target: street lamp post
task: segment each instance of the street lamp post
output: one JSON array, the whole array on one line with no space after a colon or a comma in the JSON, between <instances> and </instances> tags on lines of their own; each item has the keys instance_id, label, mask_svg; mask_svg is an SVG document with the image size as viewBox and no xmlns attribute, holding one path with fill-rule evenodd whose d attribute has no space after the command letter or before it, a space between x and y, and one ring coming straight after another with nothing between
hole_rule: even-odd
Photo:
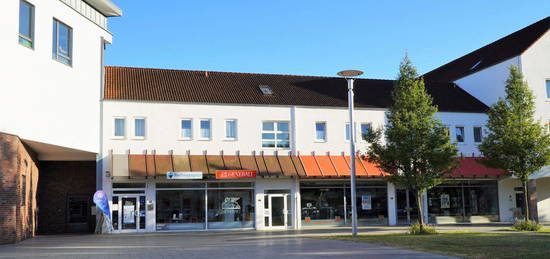
<instances>
[{"instance_id":1,"label":"street lamp post","mask_svg":"<svg viewBox=\"0 0 550 259\"><path fill-rule=\"evenodd\" d=\"M364 72L357 70L345 70L337 73L338 75L343 77L347 80L348 92L348 98L349 124L350 147L351 175L351 198L352 214L351 218L352 224L352 236L357 236L357 215L356 192L356 168L355 159L356 155L355 146L355 137L354 112L354 94L353 89L354 77L361 75Z\"/></svg>"}]
</instances>

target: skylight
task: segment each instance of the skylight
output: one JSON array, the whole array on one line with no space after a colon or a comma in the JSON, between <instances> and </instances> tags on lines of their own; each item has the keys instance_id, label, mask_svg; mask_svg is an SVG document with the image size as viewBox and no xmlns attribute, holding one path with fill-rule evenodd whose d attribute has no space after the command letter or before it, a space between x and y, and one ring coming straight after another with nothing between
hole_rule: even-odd
<instances>
[{"instance_id":1,"label":"skylight","mask_svg":"<svg viewBox=\"0 0 550 259\"><path fill-rule=\"evenodd\" d=\"M481 64L482 60L479 60L479 61L475 63L471 68L470 66L470 70L474 70L475 68Z\"/></svg>"},{"instance_id":2,"label":"skylight","mask_svg":"<svg viewBox=\"0 0 550 259\"><path fill-rule=\"evenodd\" d=\"M264 95L273 95L273 92L269 86L265 85L259 85L259 88Z\"/></svg>"}]
</instances>

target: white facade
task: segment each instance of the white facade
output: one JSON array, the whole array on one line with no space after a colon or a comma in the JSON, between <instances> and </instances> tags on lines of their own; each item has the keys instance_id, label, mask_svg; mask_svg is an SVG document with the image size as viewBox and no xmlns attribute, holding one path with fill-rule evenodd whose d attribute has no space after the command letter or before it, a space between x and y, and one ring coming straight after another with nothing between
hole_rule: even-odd
<instances>
[{"instance_id":1,"label":"white facade","mask_svg":"<svg viewBox=\"0 0 550 259\"><path fill-rule=\"evenodd\" d=\"M492 105L500 98L505 98L505 82L509 75L509 67L512 65L519 67L529 87L533 92L536 106L535 119L539 120L542 124L550 128L550 96L548 96L546 88L547 81L550 81L550 32L547 32L524 52L520 55L507 60L470 75L466 76L455 81L455 83L468 92L488 105ZM516 207L515 193L513 187L521 187L520 182L516 179L502 180L499 187L500 215L502 221L511 221L512 217L512 209ZM537 208L540 221L550 221L550 210L548 194L545 188L549 179L547 176L536 180L537 192ZM550 170L547 166L541 171L546 171Z\"/></svg>"},{"instance_id":2,"label":"white facade","mask_svg":"<svg viewBox=\"0 0 550 259\"><path fill-rule=\"evenodd\" d=\"M300 152L305 155L314 152L323 156L327 151L332 154L349 153L349 143L346 139L345 125L349 122L347 108L339 108L287 106L235 105L176 103L142 102L103 100L103 109L104 155L110 150L115 154L125 154L129 149L132 154L141 154L145 150L156 150L157 154L166 154L171 150L176 154L184 154L189 150L193 154L202 154L204 150L209 154L217 155L221 150L226 154L233 154L238 151L245 155L255 151L263 151L267 154L272 154L276 149L283 154L289 151ZM437 114L444 124L449 127L451 136L454 140L456 126L465 128L465 143L458 143L459 151L466 156L479 155L473 136L473 126L484 126L486 119L486 114L478 113L441 112ZM263 121L286 121L290 123L291 144L289 149L262 148L261 136ZM364 150L366 143L361 137L360 129L362 124L370 124L376 128L385 125L385 109L355 109L355 127L358 150ZM184 140L180 136L180 119L191 119L193 124L193 138ZM212 138L202 140L199 135L199 123L200 119L210 119L212 123ZM234 118L237 122L237 138L231 141L225 137L225 121ZM146 122L145 138L135 138L134 133L134 118L145 118ZM124 118L126 122L126 136L122 138L114 136L114 118ZM315 122L326 122L326 141L317 141L315 135Z\"/></svg>"},{"instance_id":3,"label":"white facade","mask_svg":"<svg viewBox=\"0 0 550 259\"><path fill-rule=\"evenodd\" d=\"M345 126L348 121L348 113L346 108L334 107L313 107L289 106L210 104L104 100L103 105L103 181L103 189L109 194L113 194L111 174L112 162L107 154L142 154L145 150L150 155L154 149L156 154L185 154L189 151L193 155L200 155L206 152L211 155L219 155L221 150L227 155L232 155L239 151L241 155L249 155L254 151L262 151L269 156L276 150L282 155L287 155L289 151L298 152L307 156L314 151L317 155L349 153L349 143L346 139ZM295 178L258 178L254 180L255 229L268 229L265 221L271 211L263 207L270 193L284 190L288 190L289 200L287 210L291 215L287 227L293 229L302 228L300 180ZM451 137L455 139L456 127L464 127L465 141L458 144L459 149L465 156L480 155L473 137L473 127L484 126L487 116L481 113L441 112L437 115L449 129ZM289 149L262 148L262 125L263 121L289 121L291 143ZM356 135L359 151L364 150L366 143L361 137L361 124L368 124L376 128L384 126L386 109L355 109ZM393 225L398 224L395 188L392 184L387 184L387 224ZM237 120L237 139L226 139L225 120ZM181 139L181 119L192 119L192 138L188 139ZM154 186L159 179L147 179L146 200L153 203L157 200ZM211 123L211 138L203 140L200 136L200 119L208 119ZM146 211L146 228L142 231L157 231L154 211ZM326 141L317 141L315 127L316 122L326 122ZM145 137L135 137L135 119L145 119ZM115 119L125 119L124 137L115 136Z\"/></svg>"},{"instance_id":4,"label":"white facade","mask_svg":"<svg viewBox=\"0 0 550 259\"><path fill-rule=\"evenodd\" d=\"M100 104L102 84L103 50L104 44L112 42L112 35L106 28L105 17L81 0L64 1L54 0L27 0L34 8L34 34L33 38L34 46L30 48L18 43L20 1L15 0L0 1L0 35L0 47L3 52L3 61L0 68L3 72L0 82L3 97L0 108L3 112L0 118L0 131L15 134L28 143L37 151L40 160L96 160L95 154L100 152ZM72 28L72 65L67 65L52 58L53 31L52 25L55 18Z\"/></svg>"}]
</instances>

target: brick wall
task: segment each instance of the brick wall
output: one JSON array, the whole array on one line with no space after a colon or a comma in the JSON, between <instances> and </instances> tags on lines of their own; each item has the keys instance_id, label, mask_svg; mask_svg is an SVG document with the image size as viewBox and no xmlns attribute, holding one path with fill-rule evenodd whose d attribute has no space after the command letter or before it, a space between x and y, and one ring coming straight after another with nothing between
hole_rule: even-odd
<instances>
[{"instance_id":1,"label":"brick wall","mask_svg":"<svg viewBox=\"0 0 550 259\"><path fill-rule=\"evenodd\" d=\"M34 236L36 232L37 218L37 207L36 198L38 182L38 170L34 160L35 155L30 149L26 148L17 136L0 133L0 244L5 243L14 243Z\"/></svg>"},{"instance_id":2,"label":"brick wall","mask_svg":"<svg viewBox=\"0 0 550 259\"><path fill-rule=\"evenodd\" d=\"M73 196L86 197L89 201L89 205L92 206L92 199L93 195L96 190L96 161L39 161L40 173L38 199L40 211L39 211L38 234L52 234L79 231L93 232L95 225L95 218L90 213L90 208L88 208L88 223L84 224L85 229L79 228L79 230L73 228L67 224L68 215L67 211L68 203L68 197Z\"/></svg>"}]
</instances>

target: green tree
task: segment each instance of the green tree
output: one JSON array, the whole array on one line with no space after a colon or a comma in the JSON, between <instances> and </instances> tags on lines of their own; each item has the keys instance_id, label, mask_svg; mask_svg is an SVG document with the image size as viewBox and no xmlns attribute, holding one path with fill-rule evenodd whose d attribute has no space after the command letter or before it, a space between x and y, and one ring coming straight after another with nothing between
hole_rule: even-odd
<instances>
[{"instance_id":1,"label":"green tree","mask_svg":"<svg viewBox=\"0 0 550 259\"><path fill-rule=\"evenodd\" d=\"M455 144L451 143L447 129L436 116L438 110L437 106L433 105L431 96L426 91L423 79L418 77L417 71L406 55L400 65L400 71L392 93L393 103L387 114L387 122L385 129L381 128L374 130L367 134L366 139L370 145L366 152L370 161L378 164L380 168L390 175L385 179L399 187L414 191L419 212L419 224L422 229L425 223L421 196L423 192L441 183L445 173L456 166L457 156L457 148Z\"/></svg>"},{"instance_id":2,"label":"green tree","mask_svg":"<svg viewBox=\"0 0 550 259\"><path fill-rule=\"evenodd\" d=\"M544 166L550 164L550 135L546 133L541 123L534 119L535 105L533 93L528 87L521 73L517 67L511 65L509 77L506 82L506 95L504 99L500 98L496 103L492 105L488 113L487 134L479 148L484 157L479 162L489 167L502 169L512 174L522 181L524 193L526 220L530 220L527 183L530 175Z\"/></svg>"}]
</instances>

